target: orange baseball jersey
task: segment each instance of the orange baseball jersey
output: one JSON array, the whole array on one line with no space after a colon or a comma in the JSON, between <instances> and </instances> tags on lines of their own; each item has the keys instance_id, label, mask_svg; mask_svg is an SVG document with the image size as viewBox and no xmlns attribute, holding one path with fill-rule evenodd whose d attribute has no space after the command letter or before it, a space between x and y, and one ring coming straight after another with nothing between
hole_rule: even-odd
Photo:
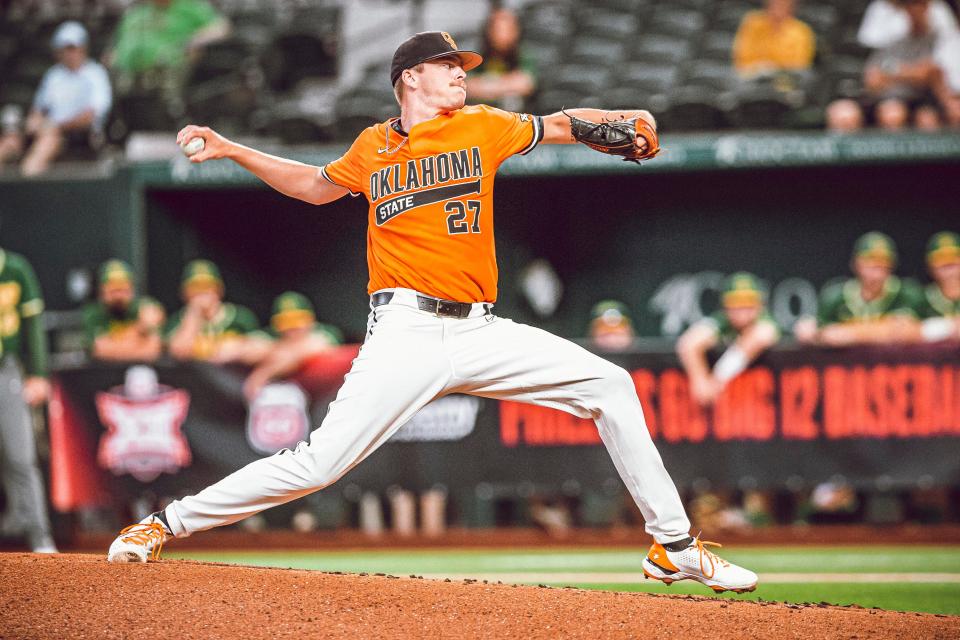
<instances>
[{"instance_id":1,"label":"orange baseball jersey","mask_svg":"<svg viewBox=\"0 0 960 640\"><path fill-rule=\"evenodd\" d=\"M481 104L442 114L413 126L409 134L401 131L397 117L365 129L345 154L320 170L328 181L349 189L354 196L364 194L369 202L367 244L369 276L368 293L387 288L409 288L440 298L464 302L495 302L497 295L497 269L494 238L493 191L495 173L504 160L516 153L527 154L543 139L542 117L504 111Z\"/></svg>"}]
</instances>

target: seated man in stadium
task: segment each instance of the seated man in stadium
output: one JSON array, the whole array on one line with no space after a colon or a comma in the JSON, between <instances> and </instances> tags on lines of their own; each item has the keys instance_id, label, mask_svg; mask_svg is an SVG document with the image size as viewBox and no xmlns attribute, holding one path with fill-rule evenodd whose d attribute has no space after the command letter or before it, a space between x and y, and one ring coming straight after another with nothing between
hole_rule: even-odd
<instances>
[{"instance_id":1,"label":"seated man in stadium","mask_svg":"<svg viewBox=\"0 0 960 640\"><path fill-rule=\"evenodd\" d=\"M120 260L112 259L104 263L99 270L99 283L98 300L85 306L83 310L83 322L88 350L92 358L100 360L150 362L156 360L162 352L161 330L163 325L165 313L161 304L149 297L136 295L132 270L128 264Z\"/></svg>"},{"instance_id":2,"label":"seated man in stadium","mask_svg":"<svg viewBox=\"0 0 960 640\"><path fill-rule=\"evenodd\" d=\"M917 332L916 308L921 295L919 285L908 279L903 280L892 274L898 257L893 241L884 234L874 231L865 234L856 241L851 266L856 278L825 288L820 297L817 318L803 318L794 325L795 336L801 342L841 347L859 344L905 342L915 340Z\"/></svg>"},{"instance_id":3,"label":"seated man in stadium","mask_svg":"<svg viewBox=\"0 0 960 640\"><path fill-rule=\"evenodd\" d=\"M779 340L780 330L773 318L766 312L762 287L756 277L747 272L738 272L728 277L724 285L721 297L722 309L688 328L680 337L677 343L677 353L689 378L692 397L701 405L708 406L714 403L726 385L748 367L750 363ZM726 349L710 370L707 359L707 352L721 344Z\"/></svg>"},{"instance_id":4,"label":"seated man in stadium","mask_svg":"<svg viewBox=\"0 0 960 640\"><path fill-rule=\"evenodd\" d=\"M618 351L623 350L631 346L635 337L634 329L626 305L616 300L603 300L594 306L591 313L592 318L589 328L589 337L593 345L601 349L611 351Z\"/></svg>"},{"instance_id":5,"label":"seated man in stadium","mask_svg":"<svg viewBox=\"0 0 960 640\"><path fill-rule=\"evenodd\" d=\"M342 334L335 327L317 322L313 306L304 295L294 292L285 292L274 300L271 327L277 338L244 382L244 393L249 402L253 402L263 387L271 382L294 374L310 359L342 343Z\"/></svg>"},{"instance_id":6,"label":"seated man in stadium","mask_svg":"<svg viewBox=\"0 0 960 640\"><path fill-rule=\"evenodd\" d=\"M263 358L270 346L270 339L259 330L259 324L253 312L246 307L223 301L224 284L216 265L206 260L193 260L185 266L181 287L181 293L186 305L171 318L167 328L168 350L173 357L180 360L203 360L223 364L231 362L253 363Z\"/></svg>"},{"instance_id":7,"label":"seated man in stadium","mask_svg":"<svg viewBox=\"0 0 960 640\"><path fill-rule=\"evenodd\" d=\"M186 72L190 69L189 61L197 57L205 46L228 35L231 29L230 22L205 0L142 0L130 6L124 13L114 36L114 48L105 55L106 62L118 75L118 91L125 94L141 90L160 89L167 99L179 99Z\"/></svg>"},{"instance_id":8,"label":"seated man in stadium","mask_svg":"<svg viewBox=\"0 0 960 640\"><path fill-rule=\"evenodd\" d=\"M921 320L921 337L926 341L955 340L960 339L960 235L954 232L944 231L933 235L928 243L926 256L928 268L933 281L925 287L916 312Z\"/></svg>"},{"instance_id":9,"label":"seated man in stadium","mask_svg":"<svg viewBox=\"0 0 960 640\"><path fill-rule=\"evenodd\" d=\"M911 28L911 19L902 2L898 0L872 0L867 7L857 33L857 38L860 44L871 49L883 48L909 36ZM927 15L927 21L930 29L938 41L960 34L957 19L953 11L945 0L930 0Z\"/></svg>"},{"instance_id":10,"label":"seated man in stadium","mask_svg":"<svg viewBox=\"0 0 960 640\"><path fill-rule=\"evenodd\" d=\"M496 7L491 11L484 29L483 64L466 80L469 94L477 101L498 105L508 110L523 110L524 101L534 92L536 86L533 63L522 55L520 23L515 13L508 8Z\"/></svg>"},{"instance_id":11,"label":"seated man in stadium","mask_svg":"<svg viewBox=\"0 0 960 640\"><path fill-rule=\"evenodd\" d=\"M88 36L86 29L79 22L69 21L60 25L51 40L58 62L45 73L36 94L23 131L16 129L6 132L0 142L0 164L23 153L27 138L32 140L19 168L24 176L34 176L45 172L56 157L69 147L99 148L103 141L103 128L112 103L112 93L108 74L100 64L89 59L87 54Z\"/></svg>"},{"instance_id":12,"label":"seated man in stadium","mask_svg":"<svg viewBox=\"0 0 960 640\"><path fill-rule=\"evenodd\" d=\"M741 77L747 79L762 75L785 71L798 72L809 70L813 62L816 45L816 39L813 31L808 25L794 16L795 0L766 0L764 9L747 12L736 33L733 48L733 56L735 68Z\"/></svg>"},{"instance_id":13,"label":"seated man in stadium","mask_svg":"<svg viewBox=\"0 0 960 640\"><path fill-rule=\"evenodd\" d=\"M879 47L867 60L864 77L867 100L878 126L888 130L902 130L911 123L921 130L935 130L946 124L960 127L960 100L949 84L950 74L945 70L943 57L938 55L938 39L942 38L933 26L931 0L898 0L897 5L907 17L910 27L903 37Z\"/></svg>"}]
</instances>

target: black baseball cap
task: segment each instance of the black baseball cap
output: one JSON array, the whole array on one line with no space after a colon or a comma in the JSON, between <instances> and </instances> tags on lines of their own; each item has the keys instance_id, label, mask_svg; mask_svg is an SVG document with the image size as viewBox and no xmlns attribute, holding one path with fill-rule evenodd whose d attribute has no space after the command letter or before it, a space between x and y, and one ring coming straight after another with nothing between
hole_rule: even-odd
<instances>
[{"instance_id":1,"label":"black baseball cap","mask_svg":"<svg viewBox=\"0 0 960 640\"><path fill-rule=\"evenodd\" d=\"M449 33L437 31L419 33L404 41L397 49L393 57L391 68L391 85L394 85L404 70L415 66L423 62L452 55L457 56L460 60L462 68L466 71L475 68L481 64L483 60L482 56L474 51L460 50Z\"/></svg>"}]
</instances>

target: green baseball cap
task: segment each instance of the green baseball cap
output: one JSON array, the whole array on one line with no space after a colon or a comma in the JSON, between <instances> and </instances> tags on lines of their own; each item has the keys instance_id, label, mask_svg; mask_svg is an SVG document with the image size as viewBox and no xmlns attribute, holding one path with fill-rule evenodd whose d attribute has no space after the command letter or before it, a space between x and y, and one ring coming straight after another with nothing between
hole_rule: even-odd
<instances>
[{"instance_id":1,"label":"green baseball cap","mask_svg":"<svg viewBox=\"0 0 960 640\"><path fill-rule=\"evenodd\" d=\"M875 261L886 262L891 265L895 265L898 257L896 247L894 241L887 235L877 231L872 231L862 235L857 240L854 246L854 258L863 258Z\"/></svg>"},{"instance_id":2,"label":"green baseball cap","mask_svg":"<svg viewBox=\"0 0 960 640\"><path fill-rule=\"evenodd\" d=\"M129 264L119 259L109 259L100 266L98 273L98 279L101 285L114 284L133 284L133 271Z\"/></svg>"},{"instance_id":3,"label":"green baseball cap","mask_svg":"<svg viewBox=\"0 0 960 640\"><path fill-rule=\"evenodd\" d=\"M960 262L960 236L956 233L948 231L942 231L933 235L928 242L926 252L926 258L929 266L934 267Z\"/></svg>"},{"instance_id":4,"label":"green baseball cap","mask_svg":"<svg viewBox=\"0 0 960 640\"><path fill-rule=\"evenodd\" d=\"M271 325L273 329L279 332L292 329L312 326L316 320L313 306L307 297L297 292L288 291L283 293L274 300L271 320Z\"/></svg>"},{"instance_id":5,"label":"green baseball cap","mask_svg":"<svg viewBox=\"0 0 960 640\"><path fill-rule=\"evenodd\" d=\"M727 277L722 287L721 299L723 306L729 308L754 307L762 305L764 301L764 290L758 278L749 272L737 272Z\"/></svg>"},{"instance_id":6,"label":"green baseball cap","mask_svg":"<svg viewBox=\"0 0 960 640\"><path fill-rule=\"evenodd\" d=\"M601 320L606 324L618 324L622 322L631 323L627 306L622 302L611 299L598 302L592 309L590 317L594 320Z\"/></svg>"},{"instance_id":7,"label":"green baseball cap","mask_svg":"<svg viewBox=\"0 0 960 640\"><path fill-rule=\"evenodd\" d=\"M215 264L208 260L198 259L190 262L185 266L182 278L181 288L183 293L187 295L196 292L214 289L222 291L224 285L218 268Z\"/></svg>"}]
</instances>

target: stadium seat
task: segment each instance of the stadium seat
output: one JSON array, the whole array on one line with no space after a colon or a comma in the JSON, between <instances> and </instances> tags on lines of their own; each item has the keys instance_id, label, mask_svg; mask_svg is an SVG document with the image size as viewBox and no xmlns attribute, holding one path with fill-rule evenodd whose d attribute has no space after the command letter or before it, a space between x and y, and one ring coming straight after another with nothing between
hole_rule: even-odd
<instances>
[{"instance_id":1,"label":"stadium seat","mask_svg":"<svg viewBox=\"0 0 960 640\"><path fill-rule=\"evenodd\" d=\"M588 106L593 103L599 104L597 95L588 95L581 91L573 89L548 89L538 93L535 102L537 108L534 110L540 113L553 113L564 108L574 108L584 106Z\"/></svg>"},{"instance_id":2,"label":"stadium seat","mask_svg":"<svg viewBox=\"0 0 960 640\"><path fill-rule=\"evenodd\" d=\"M831 58L823 74L825 78L826 90L825 100L834 97L859 98L862 93L864 62L857 57L837 55Z\"/></svg>"},{"instance_id":3,"label":"stadium seat","mask_svg":"<svg viewBox=\"0 0 960 640\"><path fill-rule=\"evenodd\" d=\"M830 34L834 26L838 23L840 14L834 6L822 3L812 4L802 2L797 4L795 13L797 18L805 22L816 32L818 36L825 36Z\"/></svg>"},{"instance_id":4,"label":"stadium seat","mask_svg":"<svg viewBox=\"0 0 960 640\"><path fill-rule=\"evenodd\" d=\"M554 64L561 58L561 46L556 43L528 42L524 42L521 49L523 56L529 58L534 64L537 69Z\"/></svg>"},{"instance_id":5,"label":"stadium seat","mask_svg":"<svg viewBox=\"0 0 960 640\"><path fill-rule=\"evenodd\" d=\"M193 120L212 124L227 119L230 123L245 122L247 115L257 106L258 94L255 88L247 85L234 75L223 75L192 86L184 93L187 115Z\"/></svg>"},{"instance_id":6,"label":"stadium seat","mask_svg":"<svg viewBox=\"0 0 960 640\"><path fill-rule=\"evenodd\" d=\"M353 140L356 136L358 131L372 124L383 121L396 114L396 104L392 92L389 93L389 101L384 93L365 89L360 89L345 93L337 98L334 110L337 124L335 134L337 140Z\"/></svg>"},{"instance_id":7,"label":"stadium seat","mask_svg":"<svg viewBox=\"0 0 960 640\"><path fill-rule=\"evenodd\" d=\"M669 102L659 119L661 128L672 130L702 131L717 130L725 128L728 122L723 109L720 105L719 95L710 93L707 88L696 86L686 86L674 91L669 97Z\"/></svg>"},{"instance_id":8,"label":"stadium seat","mask_svg":"<svg viewBox=\"0 0 960 640\"><path fill-rule=\"evenodd\" d=\"M745 14L750 11L760 9L759 5L746 2L734 1L732 2L724 2L716 8L710 24L712 29L736 32Z\"/></svg>"},{"instance_id":9,"label":"stadium seat","mask_svg":"<svg viewBox=\"0 0 960 640\"><path fill-rule=\"evenodd\" d=\"M539 42L554 43L559 42L570 35L574 29L570 6L567 2L548 2L537 2L526 7L521 14L521 22L523 29L523 38L525 42Z\"/></svg>"},{"instance_id":10,"label":"stadium seat","mask_svg":"<svg viewBox=\"0 0 960 640\"><path fill-rule=\"evenodd\" d=\"M789 95L779 91L769 86L759 85L740 89L736 95L736 103L726 112L729 119L737 128L754 129L766 129L779 128L784 124L784 120L791 111L802 106L802 93L792 101Z\"/></svg>"},{"instance_id":11,"label":"stadium seat","mask_svg":"<svg viewBox=\"0 0 960 640\"><path fill-rule=\"evenodd\" d=\"M650 63L669 64L676 64L688 59L692 54L692 46L684 40L665 35L640 35L631 53L632 58Z\"/></svg>"},{"instance_id":12,"label":"stadium seat","mask_svg":"<svg viewBox=\"0 0 960 640\"><path fill-rule=\"evenodd\" d=\"M707 86L718 91L728 90L738 81L731 63L728 59L698 59L691 61L684 66L684 78L687 83L693 85Z\"/></svg>"},{"instance_id":13,"label":"stadium seat","mask_svg":"<svg viewBox=\"0 0 960 640\"><path fill-rule=\"evenodd\" d=\"M625 50L625 46L619 42L596 38L582 37L577 37L571 44L567 60L572 63L590 65L613 65L622 60Z\"/></svg>"},{"instance_id":14,"label":"stadium seat","mask_svg":"<svg viewBox=\"0 0 960 640\"><path fill-rule=\"evenodd\" d=\"M592 65L562 64L548 70L543 70L540 74L541 86L545 89L553 89L575 91L591 95L599 95L609 83L611 69L604 67L598 68Z\"/></svg>"},{"instance_id":15,"label":"stadium seat","mask_svg":"<svg viewBox=\"0 0 960 640\"><path fill-rule=\"evenodd\" d=\"M308 77L335 77L337 70L336 52L332 40L326 40L310 33L286 33L277 37L266 50L262 58L262 63L269 86L276 91L289 91L301 80Z\"/></svg>"},{"instance_id":16,"label":"stadium seat","mask_svg":"<svg viewBox=\"0 0 960 640\"><path fill-rule=\"evenodd\" d=\"M156 93L150 92L145 92L127 96L115 97L114 109L117 113L117 117L122 123L122 127L117 125L118 130L123 129L122 133L124 136L130 132L137 131L169 131L175 128L177 123L175 118L170 112L164 99ZM114 140L114 133L109 136Z\"/></svg>"},{"instance_id":17,"label":"stadium seat","mask_svg":"<svg viewBox=\"0 0 960 640\"><path fill-rule=\"evenodd\" d=\"M252 50L248 43L236 37L233 37L212 43L204 48L200 56L192 66L188 83L203 82L214 78L233 75L251 62L247 59L252 55Z\"/></svg>"},{"instance_id":18,"label":"stadium seat","mask_svg":"<svg viewBox=\"0 0 960 640\"><path fill-rule=\"evenodd\" d=\"M676 37L691 37L701 31L706 25L705 15L696 10L677 8L668 4L658 6L644 30L651 33L659 33Z\"/></svg>"},{"instance_id":19,"label":"stadium seat","mask_svg":"<svg viewBox=\"0 0 960 640\"><path fill-rule=\"evenodd\" d=\"M699 44L698 57L720 61L728 61L732 60L733 43L735 36L735 31L716 30L705 33L697 40Z\"/></svg>"},{"instance_id":20,"label":"stadium seat","mask_svg":"<svg viewBox=\"0 0 960 640\"><path fill-rule=\"evenodd\" d=\"M633 85L623 85L612 88L606 91L603 97L604 106L614 109L635 109L639 108L654 109L653 103L657 101L666 99L666 94L648 91Z\"/></svg>"},{"instance_id":21,"label":"stadium seat","mask_svg":"<svg viewBox=\"0 0 960 640\"><path fill-rule=\"evenodd\" d=\"M651 94L668 92L676 84L679 74L677 67L670 65L653 65L640 62L632 62L622 66L617 76L621 84L633 87L645 93Z\"/></svg>"},{"instance_id":22,"label":"stadium seat","mask_svg":"<svg viewBox=\"0 0 960 640\"><path fill-rule=\"evenodd\" d=\"M608 40L617 39L625 40L637 34L640 22L632 13L595 9L582 9L578 14L576 20L576 27L579 33L604 38Z\"/></svg>"}]
</instances>

